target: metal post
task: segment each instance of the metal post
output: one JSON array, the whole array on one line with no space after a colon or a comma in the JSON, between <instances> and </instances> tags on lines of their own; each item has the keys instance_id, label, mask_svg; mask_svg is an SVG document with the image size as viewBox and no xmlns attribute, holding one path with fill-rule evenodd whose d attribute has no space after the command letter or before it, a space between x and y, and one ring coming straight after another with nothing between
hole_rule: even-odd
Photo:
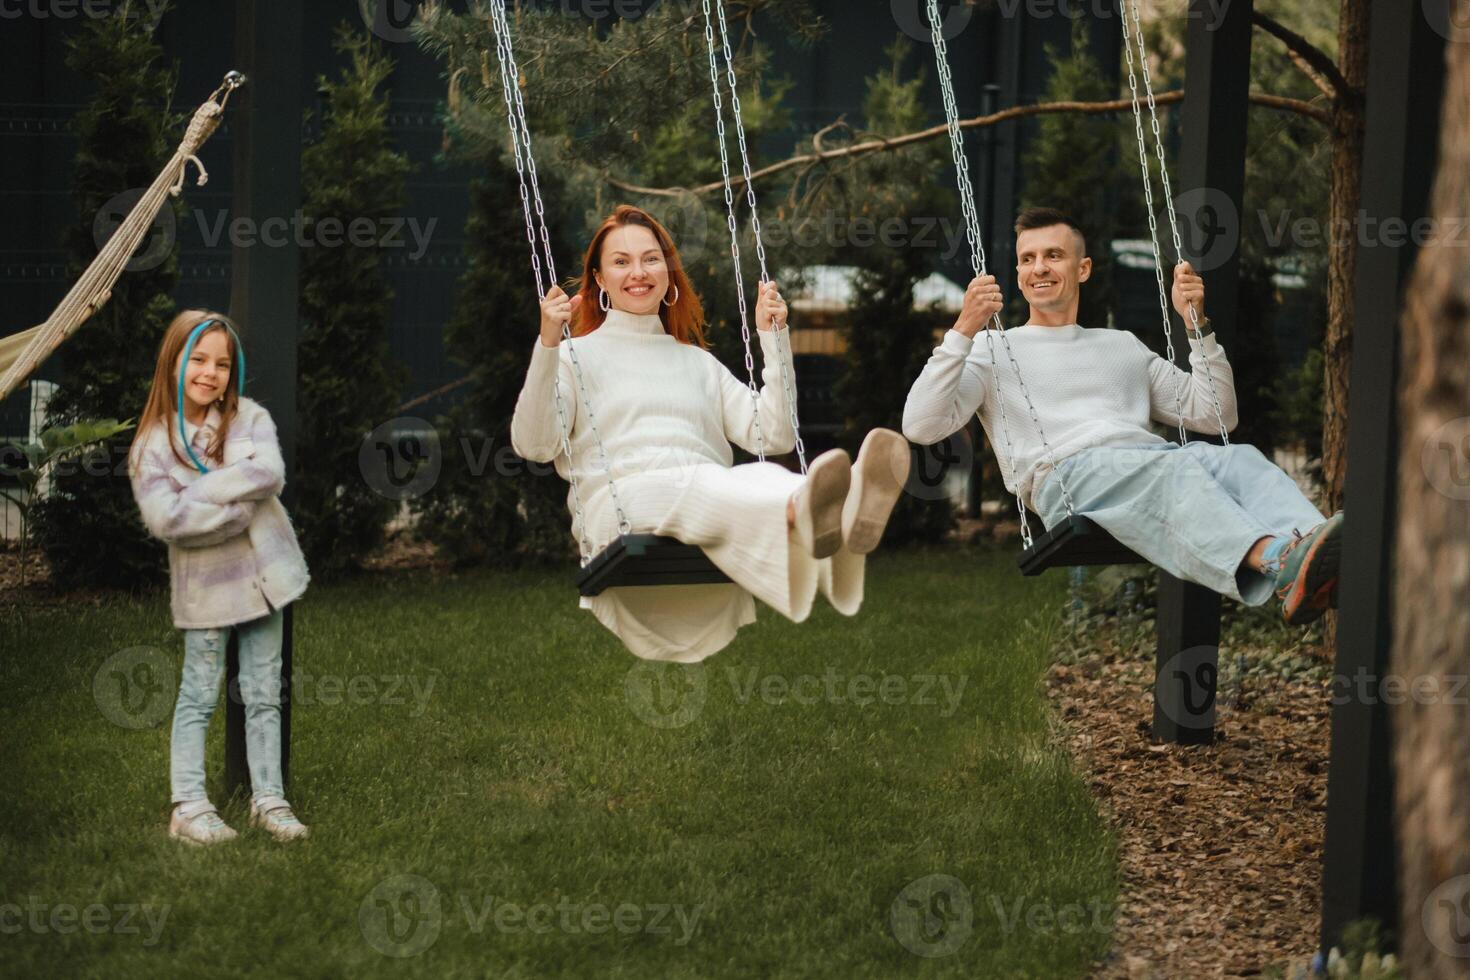
<instances>
[{"instance_id":1,"label":"metal post","mask_svg":"<svg viewBox=\"0 0 1470 980\"><path fill-rule=\"evenodd\" d=\"M1324 951L1341 944L1343 926L1369 916L1396 932L1399 922L1391 731L1387 708L1377 695L1378 680L1386 675L1392 636L1392 547L1396 524L1398 326L1403 288L1417 252L1410 236L1384 237L1359 250L1356 274L1345 497L1347 502L1335 672L1324 864L1321 944ZM1442 96L1445 41L1416 6L1411 15L1372 17L1366 107L1366 135L1360 184L1362 213L1374 222L1391 217L1410 225L1425 215L1434 174ZM1332 233L1357 234L1357 228Z\"/></svg>"},{"instance_id":2,"label":"metal post","mask_svg":"<svg viewBox=\"0 0 1470 980\"><path fill-rule=\"evenodd\" d=\"M227 122L234 138L234 180L232 218L250 218L259 222L271 217L289 220L299 207L303 108L302 5L292 0L239 0L236 7L235 67L247 75L249 82L233 99ZM233 250L230 314L242 327L242 339L249 352L247 393L271 411L287 469L285 503L290 506L296 438L297 311L300 256L297 245L267 246L257 236L251 244L237 243ZM225 778L228 793L249 787L244 734L244 710L238 692L238 648L232 634L227 667L226 745ZM284 609L281 692L282 776L289 783L291 677L293 626L292 608Z\"/></svg>"},{"instance_id":3,"label":"metal post","mask_svg":"<svg viewBox=\"0 0 1470 980\"><path fill-rule=\"evenodd\" d=\"M1185 99L1182 110L1184 136L1176 201L1187 254L1206 278L1208 312L1218 341L1228 349L1233 344L1238 303L1239 247L1246 147L1252 0L1228 4L1217 17L1206 0L1192 0L1187 35ZM1160 572L1153 737L1159 741L1195 744L1211 742L1214 732L1221 603L1218 594ZM1189 350L1182 322L1174 316L1176 350L1181 366L1187 368Z\"/></svg>"}]
</instances>

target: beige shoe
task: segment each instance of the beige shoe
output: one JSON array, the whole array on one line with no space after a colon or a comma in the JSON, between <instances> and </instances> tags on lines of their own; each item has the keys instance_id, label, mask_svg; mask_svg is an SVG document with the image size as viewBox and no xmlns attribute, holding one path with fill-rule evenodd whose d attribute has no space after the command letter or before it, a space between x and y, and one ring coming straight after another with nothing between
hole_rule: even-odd
<instances>
[{"instance_id":1,"label":"beige shoe","mask_svg":"<svg viewBox=\"0 0 1470 980\"><path fill-rule=\"evenodd\" d=\"M804 483L792 497L795 516L795 532L803 549L819 560L837 553L842 544L842 515L851 480L851 462L845 450L833 449L819 456L810 466Z\"/></svg>"},{"instance_id":2,"label":"beige shoe","mask_svg":"<svg viewBox=\"0 0 1470 980\"><path fill-rule=\"evenodd\" d=\"M306 838L309 834L309 828L297 818L287 801L278 796L270 796L259 799L252 799L250 807L250 825L263 829L279 841L288 841Z\"/></svg>"},{"instance_id":3,"label":"beige shoe","mask_svg":"<svg viewBox=\"0 0 1470 980\"><path fill-rule=\"evenodd\" d=\"M213 805L206 800L179 804L174 807L170 820L169 837L194 845L209 845L228 841L237 838L237 833L224 822Z\"/></svg>"},{"instance_id":4,"label":"beige shoe","mask_svg":"<svg viewBox=\"0 0 1470 980\"><path fill-rule=\"evenodd\" d=\"M853 469L852 485L842 513L842 538L848 550L856 554L869 554L878 546L889 519L908 477L911 459L910 443L896 431L878 428L871 431L865 438Z\"/></svg>"}]
</instances>

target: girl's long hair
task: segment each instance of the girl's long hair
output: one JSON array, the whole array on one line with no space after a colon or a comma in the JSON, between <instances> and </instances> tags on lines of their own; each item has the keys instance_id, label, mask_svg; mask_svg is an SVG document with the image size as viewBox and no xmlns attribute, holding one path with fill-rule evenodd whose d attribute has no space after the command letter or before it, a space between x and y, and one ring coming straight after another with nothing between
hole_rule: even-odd
<instances>
[{"instance_id":1,"label":"girl's long hair","mask_svg":"<svg viewBox=\"0 0 1470 980\"><path fill-rule=\"evenodd\" d=\"M187 369L178 363L190 334L200 323L211 319L218 322L202 332L200 339L217 331L225 332L231 368L230 377L221 406L221 423L206 451L205 456L223 465L223 450L230 423L237 413L239 396L238 359L234 338L238 331L232 321L218 312L185 309L175 317L167 329L160 344L152 385L130 449L130 458L136 462L136 456L153 425L162 425L166 431L173 454L180 464L192 468L193 464L182 451L177 425L178 372Z\"/></svg>"},{"instance_id":2,"label":"girl's long hair","mask_svg":"<svg viewBox=\"0 0 1470 980\"><path fill-rule=\"evenodd\" d=\"M671 236L664 226L648 212L630 205L620 205L599 227L593 236L584 258L583 273L579 290L583 300L573 316L573 336L582 336L593 332L601 326L606 316L598 301L599 286L594 273L601 271L601 252L607 236L618 228L635 225L649 229L657 240L669 269L670 286L677 288L678 299L671 306L660 305L659 312L665 332L681 342L708 348L704 333L704 315L701 303L684 269L681 258Z\"/></svg>"}]
</instances>

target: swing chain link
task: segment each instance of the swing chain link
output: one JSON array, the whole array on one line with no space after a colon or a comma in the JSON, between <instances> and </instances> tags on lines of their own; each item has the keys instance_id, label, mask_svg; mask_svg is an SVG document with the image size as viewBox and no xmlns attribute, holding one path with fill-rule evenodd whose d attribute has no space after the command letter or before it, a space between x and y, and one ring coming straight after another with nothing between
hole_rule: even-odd
<instances>
[{"instance_id":1,"label":"swing chain link","mask_svg":"<svg viewBox=\"0 0 1470 980\"><path fill-rule=\"evenodd\" d=\"M964 147L953 83L937 0L927 0L931 35L950 139L951 153L956 172L967 239L971 247L971 266L975 277L986 274L986 260L973 188ZM991 317L995 328L984 330L992 368L998 367L994 343L997 333L1043 448L1043 460L1047 462L1062 491L1068 515L1075 515L1073 499L1061 473L1052 462L1053 455L1038 413L1022 376L998 312ZM1004 398L996 371L995 397L999 410L1005 455L1010 460L1015 460ZM1016 505L1020 519L1024 549L1032 548L1033 539L1017 473L1011 476L1017 482Z\"/></svg>"},{"instance_id":2,"label":"swing chain link","mask_svg":"<svg viewBox=\"0 0 1470 980\"><path fill-rule=\"evenodd\" d=\"M764 462L766 458L765 443L759 412L759 389L757 383L739 245L739 235L728 151L710 0L703 0L704 31L706 43L727 216L727 225L730 236L741 333L744 349L744 362L747 374L756 436L758 460ZM756 240L759 248L760 237L757 232Z\"/></svg>"},{"instance_id":3,"label":"swing chain link","mask_svg":"<svg viewBox=\"0 0 1470 980\"><path fill-rule=\"evenodd\" d=\"M715 0L733 119L735 124L748 206L750 212L761 285L770 282L744 125L739 96L732 49L723 0ZM790 338L787 324L778 323L773 325L783 392L786 398L801 474L806 474L808 469L804 442L801 435L796 394L785 350ZM746 346L747 365L749 369L751 352L747 333ZM723 123L721 119L720 134L722 152L724 146ZM718 85L716 81L716 109L719 120ZM726 173L726 186L729 191L729 177ZM707 17L709 0L705 0Z\"/></svg>"},{"instance_id":4,"label":"swing chain link","mask_svg":"<svg viewBox=\"0 0 1470 980\"><path fill-rule=\"evenodd\" d=\"M490 3L492 27L496 36L502 86L512 138L528 241L531 246L533 271L541 300L557 282L553 256L522 94L519 85L519 73L503 3ZM562 327L562 343L566 346L583 407L608 483L609 492L617 517L619 534L628 535L632 529L621 504L604 443L600 435L568 320ZM571 429L558 376L553 387L563 452L566 456L583 566L592 559L592 549L571 449ZM540 251L544 251L547 278L543 280L537 237L538 227ZM536 218L532 221L532 199Z\"/></svg>"},{"instance_id":5,"label":"swing chain link","mask_svg":"<svg viewBox=\"0 0 1470 980\"><path fill-rule=\"evenodd\" d=\"M1134 28L1132 42L1128 35L1128 10L1121 10L1125 40L1125 49L1128 49L1130 85L1134 85L1131 44L1136 43L1151 121L1151 125L1176 261L1185 261L1181 233L1172 195L1147 55L1147 48L1142 28L1139 0L1130 0ZM1230 445L1222 407L1210 362L1206 355L1203 364L1223 445ZM1160 281L1161 304L1164 300L1157 230L1149 191L1149 176L1145 166L1144 177L1156 268ZM1194 337L1201 338L1201 329L1197 311L1191 302L1188 307L1191 332ZM1144 155L1136 87L1133 91L1133 109L1140 142L1140 154ZM1169 341L1169 353L1171 364L1174 358L1166 307L1165 312L1165 334ZM1184 431L1181 417L1181 439Z\"/></svg>"},{"instance_id":6,"label":"swing chain link","mask_svg":"<svg viewBox=\"0 0 1470 980\"><path fill-rule=\"evenodd\" d=\"M1143 127L1135 65L1134 45L1128 22L1127 10L1123 8L1121 19L1134 122L1134 126L1153 256L1159 304L1168 361L1170 365L1176 365L1176 358L1163 267L1146 141ZM1176 414L1180 445L1189 443L1183 412L1183 375L1176 375L1174 387ZM1180 245L1176 239L1176 255Z\"/></svg>"}]
</instances>

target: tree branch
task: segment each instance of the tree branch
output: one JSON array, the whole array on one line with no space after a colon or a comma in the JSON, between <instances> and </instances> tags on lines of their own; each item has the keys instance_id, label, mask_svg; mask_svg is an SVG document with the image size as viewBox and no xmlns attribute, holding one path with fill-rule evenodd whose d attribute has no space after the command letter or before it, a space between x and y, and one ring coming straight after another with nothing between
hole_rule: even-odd
<instances>
[{"instance_id":1,"label":"tree branch","mask_svg":"<svg viewBox=\"0 0 1470 980\"><path fill-rule=\"evenodd\" d=\"M849 159L876 152L899 149L948 135L947 124L891 138L875 138L841 148L797 155L754 171L752 181L768 177L795 167L811 168L828 160ZM961 129L983 128L1014 119L1054 113L1105 114L1131 109L1131 98L1097 102L1064 101L1017 106L958 122ZM1327 110L1306 101L1259 93L1249 95L1250 103L1278 110L1298 113L1330 126L1331 115ZM714 182L692 188L649 188L608 177L611 186L624 192L657 197L697 196L723 191L724 182ZM1185 93L1180 90L1160 94L1155 97L1155 105L1162 106L1181 102ZM732 187L743 187L743 176L732 177Z\"/></svg>"},{"instance_id":2,"label":"tree branch","mask_svg":"<svg viewBox=\"0 0 1470 980\"><path fill-rule=\"evenodd\" d=\"M1325 53L1302 36L1257 10L1253 10L1252 18L1254 25L1280 40L1285 46L1291 59L1326 96L1334 101L1353 99L1360 94L1347 82L1335 62Z\"/></svg>"}]
</instances>

